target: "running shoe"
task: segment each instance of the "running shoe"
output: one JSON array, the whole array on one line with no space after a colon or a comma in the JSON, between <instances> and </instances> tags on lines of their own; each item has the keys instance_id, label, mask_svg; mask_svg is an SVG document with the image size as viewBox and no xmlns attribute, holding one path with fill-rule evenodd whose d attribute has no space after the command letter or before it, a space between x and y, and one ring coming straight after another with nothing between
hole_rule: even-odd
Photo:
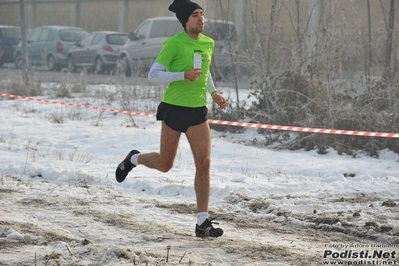
<instances>
[{"instance_id":1,"label":"running shoe","mask_svg":"<svg viewBox=\"0 0 399 266\"><path fill-rule=\"evenodd\" d=\"M136 166L132 164L130 160L132 156L132 155L140 153L139 151L135 150L131 150L124 160L119 164L116 170L115 174L117 182L121 183L122 182L123 182L128 174L128 173Z\"/></svg>"},{"instance_id":2,"label":"running shoe","mask_svg":"<svg viewBox=\"0 0 399 266\"><path fill-rule=\"evenodd\" d=\"M218 237L223 235L223 230L220 228L214 228L213 224L219 224L211 221L213 221L213 219L208 219L208 218L200 225L196 225L195 233L197 237Z\"/></svg>"}]
</instances>

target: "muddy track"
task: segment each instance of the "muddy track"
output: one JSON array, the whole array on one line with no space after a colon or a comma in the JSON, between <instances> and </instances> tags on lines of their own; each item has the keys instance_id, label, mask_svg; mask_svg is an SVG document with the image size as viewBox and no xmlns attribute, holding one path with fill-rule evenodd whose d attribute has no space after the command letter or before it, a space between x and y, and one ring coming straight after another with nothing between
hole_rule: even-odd
<instances>
[{"instance_id":1,"label":"muddy track","mask_svg":"<svg viewBox=\"0 0 399 266\"><path fill-rule=\"evenodd\" d=\"M215 239L204 239L193 237L193 224L173 222L190 220L195 212L195 206L191 204L171 204L159 203L156 198L125 194L102 188L82 187L82 193L87 193L86 200L70 198L67 187L47 183L49 193L35 195L35 187L43 185L39 182L21 182L16 186L1 190L0 205L4 206L0 220L0 253L7 257L22 252L26 254L24 261L13 262L9 264L1 257L2 265L31 265L35 258L42 266L47 260L49 265L79 265L88 260L88 253L92 261L83 265L102 265L104 251L112 247L112 255L129 263L137 259L140 253L144 250L156 265L206 265L211 262L227 265L263 265L276 261L290 265L320 265L325 243L368 243L382 237L396 239L392 232L383 232L379 229L344 225L337 223L338 215L327 216L308 215L282 212L278 221L258 219L241 214L220 210L212 210L211 215L216 217L226 232L225 236ZM24 235L24 239L16 241L6 241L5 237L10 229ZM148 217L163 214L173 217L174 221L165 221ZM166 247L171 246L168 264L166 264ZM6 182L18 182L10 177L6 177ZM100 201L98 195L102 196Z\"/></svg>"}]
</instances>

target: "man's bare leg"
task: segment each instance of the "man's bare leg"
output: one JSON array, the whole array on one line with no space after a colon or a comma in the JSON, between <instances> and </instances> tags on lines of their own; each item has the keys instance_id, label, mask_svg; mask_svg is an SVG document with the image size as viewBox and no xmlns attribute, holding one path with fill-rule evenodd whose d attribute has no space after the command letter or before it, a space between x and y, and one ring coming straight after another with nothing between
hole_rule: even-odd
<instances>
[{"instance_id":1,"label":"man's bare leg","mask_svg":"<svg viewBox=\"0 0 399 266\"><path fill-rule=\"evenodd\" d=\"M210 129L207 121L199 125L192 126L187 130L186 135L191 147L193 154L195 162L196 169L194 185L196 194L197 202L197 212L208 212L209 205L210 187L210 154L211 144Z\"/></svg>"},{"instance_id":2,"label":"man's bare leg","mask_svg":"<svg viewBox=\"0 0 399 266\"><path fill-rule=\"evenodd\" d=\"M168 172L173 166L173 164L177 151L181 133L172 129L168 126L162 120L161 133L160 148L160 152L156 152L140 154L138 158L138 163L151 168L156 169L162 172Z\"/></svg>"}]
</instances>

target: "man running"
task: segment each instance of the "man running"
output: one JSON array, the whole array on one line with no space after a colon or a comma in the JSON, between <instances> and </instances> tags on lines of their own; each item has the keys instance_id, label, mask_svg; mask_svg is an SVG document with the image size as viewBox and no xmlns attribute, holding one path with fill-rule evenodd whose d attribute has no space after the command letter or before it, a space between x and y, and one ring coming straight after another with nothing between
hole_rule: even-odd
<instances>
[{"instance_id":1,"label":"man running","mask_svg":"<svg viewBox=\"0 0 399 266\"><path fill-rule=\"evenodd\" d=\"M175 14L185 30L168 39L164 44L156 60L149 71L148 78L150 82L169 83L162 100L157 109L157 120L162 120L160 152L142 153L136 150L132 150L116 169L116 178L118 182L122 182L133 168L140 164L167 173L173 166L181 133L185 133L192 151L196 168L194 184L197 203L197 220L195 230L196 237L218 237L223 235L223 230L213 226L208 214L210 191L210 164L211 142L210 129L207 120L206 93L210 93L213 100L221 109L226 108L227 103L224 97L216 91L210 71L210 67L214 46L214 40L202 34L204 27L204 10L198 4L188 0L175 0L168 8Z\"/></svg>"}]
</instances>

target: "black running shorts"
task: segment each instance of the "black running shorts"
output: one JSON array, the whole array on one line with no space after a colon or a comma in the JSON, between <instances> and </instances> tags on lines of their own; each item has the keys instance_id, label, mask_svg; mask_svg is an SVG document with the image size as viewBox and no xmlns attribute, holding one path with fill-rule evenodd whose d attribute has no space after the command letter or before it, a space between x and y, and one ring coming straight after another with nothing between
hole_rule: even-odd
<instances>
[{"instance_id":1,"label":"black running shorts","mask_svg":"<svg viewBox=\"0 0 399 266\"><path fill-rule=\"evenodd\" d=\"M207 107L200 107L194 108L177 106L161 102L158 107L156 116L157 120L162 120L172 129L183 133L187 131L188 127L198 125L206 121L207 121Z\"/></svg>"}]
</instances>

